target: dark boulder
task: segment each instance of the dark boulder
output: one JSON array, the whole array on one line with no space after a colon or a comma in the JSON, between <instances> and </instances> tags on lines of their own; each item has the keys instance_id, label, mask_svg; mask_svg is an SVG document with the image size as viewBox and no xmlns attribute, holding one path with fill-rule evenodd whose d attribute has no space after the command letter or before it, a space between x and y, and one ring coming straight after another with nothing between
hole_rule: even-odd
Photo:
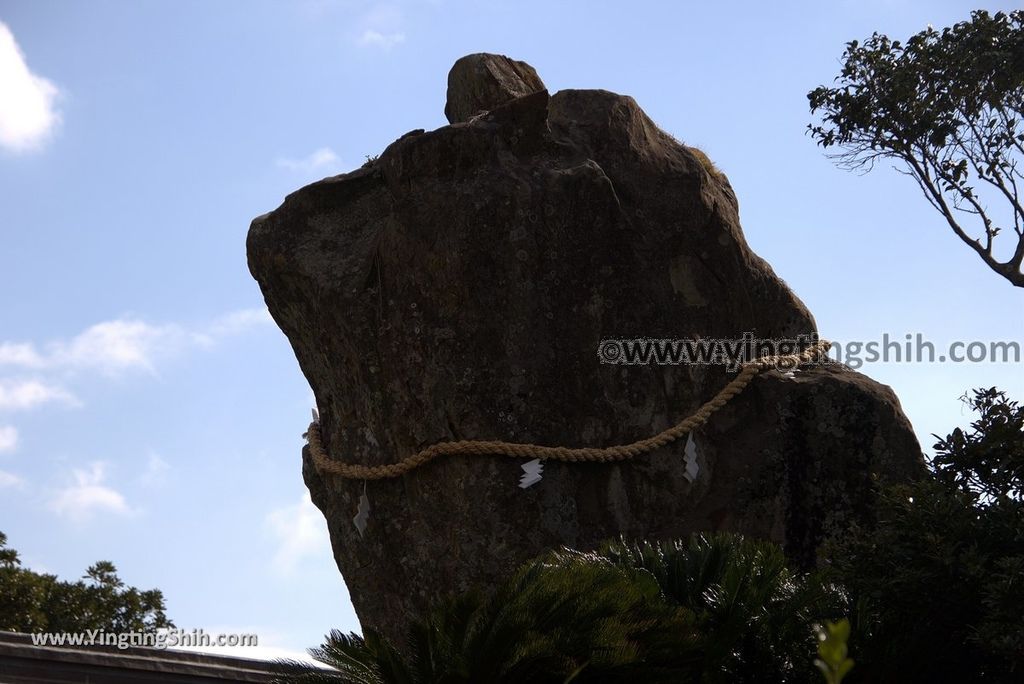
<instances>
[{"instance_id":1,"label":"dark boulder","mask_svg":"<svg viewBox=\"0 0 1024 684\"><path fill-rule=\"evenodd\" d=\"M460 58L449 72L445 115L450 123L464 122L484 111L488 111L509 101L545 89L545 86L532 66L524 62L513 60L505 56L485 53L476 53Z\"/></svg>"},{"instance_id":2,"label":"dark boulder","mask_svg":"<svg viewBox=\"0 0 1024 684\"><path fill-rule=\"evenodd\" d=\"M733 377L720 365L603 365L596 354L600 340L631 338L789 338L816 331L810 312L743 239L735 196L726 177L655 125L631 98L600 90L537 91L506 101L471 76L459 76L447 114L459 124L404 135L365 168L315 183L289 195L278 209L253 221L248 238L248 263L317 397L324 445L332 458L360 464L392 463L435 442L486 439L568 446L610 446L649 437L691 413ZM328 522L334 553L363 626L397 637L406 619L442 595L497 581L521 562L559 544L585 549L618 534L667 539L699 530L728 529L778 540L796 560L809 564L829 526L870 514L872 478L907 479L921 471L920 449L892 391L847 368L820 367L788 374L766 371L696 434L698 475L686 472L683 440L634 460L615 464L546 462L540 483L519 489L522 459L488 456L444 457L398 479L363 482L319 473L305 451L304 478ZM371 506L364 536L352 523L364 488ZM505 58L472 56L466 65L502 63ZM477 107L488 113L466 120Z\"/></svg>"}]
</instances>

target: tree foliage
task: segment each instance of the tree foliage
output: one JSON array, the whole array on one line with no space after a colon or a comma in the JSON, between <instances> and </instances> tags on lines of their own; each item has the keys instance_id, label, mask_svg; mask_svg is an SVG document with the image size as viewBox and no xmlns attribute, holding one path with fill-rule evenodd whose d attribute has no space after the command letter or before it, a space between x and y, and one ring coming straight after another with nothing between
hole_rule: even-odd
<instances>
[{"instance_id":1,"label":"tree foliage","mask_svg":"<svg viewBox=\"0 0 1024 684\"><path fill-rule=\"evenodd\" d=\"M686 542L656 544L615 542L591 554L561 549L526 565L489 595L473 592L446 602L410 627L408 638L401 652L368 629L365 638L333 631L322 646L310 651L315 658L337 669L333 672L294 662L286 682L358 682L363 684L493 682L820 682L812 662L817 646L812 621L835 612L835 600L816 580L790 571L778 546L727 535L696 536Z\"/></svg>"},{"instance_id":2,"label":"tree foliage","mask_svg":"<svg viewBox=\"0 0 1024 684\"><path fill-rule=\"evenodd\" d=\"M1024 489L1024 408L995 388L975 390L972 397L964 396L963 400L978 416L967 433L958 427L945 438L937 438L935 458L932 463L938 477L967 491L978 494L985 501L997 501L1009 498L1021 501Z\"/></svg>"},{"instance_id":3,"label":"tree foliage","mask_svg":"<svg viewBox=\"0 0 1024 684\"><path fill-rule=\"evenodd\" d=\"M102 630L109 633L146 632L174 626L166 617L163 595L159 590L141 590L128 586L118 577L116 567L108 561L100 561L89 567L83 577L75 582L61 581L54 575L38 573L23 567L17 552L7 546L7 537L0 531L0 630L23 632L85 632L91 630Z\"/></svg>"},{"instance_id":4,"label":"tree foliage","mask_svg":"<svg viewBox=\"0 0 1024 684\"><path fill-rule=\"evenodd\" d=\"M284 682L326 682L393 683L546 682L633 681L675 682L680 673L695 672L700 660L686 616L661 602L657 583L647 574L625 571L593 556L565 551L523 566L513 577L488 594L473 591L444 603L410 626L402 652L369 629L363 637L332 632L323 645L310 651L313 657L337 669L334 673L299 663L291 663L293 672Z\"/></svg>"},{"instance_id":5,"label":"tree foliage","mask_svg":"<svg viewBox=\"0 0 1024 684\"><path fill-rule=\"evenodd\" d=\"M913 484L882 489L875 525L854 528L831 544L827 554L836 579L849 593L858 664L851 681L948 681L1011 682L1024 677L1024 582L1024 508L1020 497L1021 455L1024 444L1021 409L997 390L976 390L970 403L980 414L969 433L958 429L937 442L933 476Z\"/></svg>"},{"instance_id":6,"label":"tree foliage","mask_svg":"<svg viewBox=\"0 0 1024 684\"><path fill-rule=\"evenodd\" d=\"M703 653L701 682L819 681L811 666L816 647L815 622L840 616L844 610L839 591L816 573L806 574L792 571L782 549L776 544L723 534L709 535L698 534L686 541L621 543L607 544L600 553L622 568L645 570L655 577L666 600L692 615Z\"/></svg>"},{"instance_id":7,"label":"tree foliage","mask_svg":"<svg viewBox=\"0 0 1024 684\"><path fill-rule=\"evenodd\" d=\"M836 87L819 87L808 94L812 114L821 111L821 123L808 125L811 135L823 148L842 148L836 156L845 167L868 170L882 158L901 162L903 172L914 178L928 201L941 213L955 234L981 257L988 267L1018 287L1024 287L1024 200L1019 193L1024 161L1024 132L1021 121L1024 104L1024 11L993 14L978 9L969 21L938 31L930 27L902 43L876 33L863 43L848 42ZM1011 235L1009 249L996 252L996 236L1005 231Z\"/></svg>"},{"instance_id":8,"label":"tree foliage","mask_svg":"<svg viewBox=\"0 0 1024 684\"><path fill-rule=\"evenodd\" d=\"M818 628L818 657L815 661L816 666L825 678L827 684L840 684L845 677L852 669L855 661L848 657L848 641L851 629L849 621L845 618L836 623L830 622Z\"/></svg>"}]
</instances>

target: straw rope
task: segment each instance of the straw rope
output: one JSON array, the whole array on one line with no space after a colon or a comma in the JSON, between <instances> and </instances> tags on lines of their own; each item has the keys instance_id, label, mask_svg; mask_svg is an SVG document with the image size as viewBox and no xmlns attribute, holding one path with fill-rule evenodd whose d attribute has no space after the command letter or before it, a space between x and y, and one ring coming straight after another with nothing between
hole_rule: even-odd
<instances>
[{"instance_id":1,"label":"straw rope","mask_svg":"<svg viewBox=\"0 0 1024 684\"><path fill-rule=\"evenodd\" d=\"M399 477L441 456L458 455L494 455L528 459L555 460L569 462L611 462L631 459L668 444L704 425L710 417L746 388L757 374L766 369L779 367L792 368L818 360L825 355L831 346L830 342L822 340L799 354L764 357L744 364L735 378L692 414L675 425L653 436L629 444L599 448L586 447L576 448L495 441L466 440L434 444L395 463L371 466L347 463L332 459L324 449L319 422L312 422L306 435L313 462L321 473L338 475L350 479L375 480Z\"/></svg>"}]
</instances>

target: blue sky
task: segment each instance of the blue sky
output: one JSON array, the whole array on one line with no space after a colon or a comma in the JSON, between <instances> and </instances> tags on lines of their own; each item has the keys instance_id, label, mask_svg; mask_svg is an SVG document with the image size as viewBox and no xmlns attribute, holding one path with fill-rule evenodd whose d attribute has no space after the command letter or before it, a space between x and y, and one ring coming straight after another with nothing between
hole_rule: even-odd
<instances>
[{"instance_id":1,"label":"blue sky","mask_svg":"<svg viewBox=\"0 0 1024 684\"><path fill-rule=\"evenodd\" d=\"M313 398L284 336L267 318L260 293L245 264L245 236L251 218L275 208L287 193L312 180L350 170L410 129L442 127L447 70L460 55L496 51L533 64L550 89L601 88L632 95L660 126L683 141L703 148L732 181L748 241L810 306L823 336L845 342L920 333L940 347L956 340L1024 340L1024 299L956 240L909 179L886 167L861 177L835 168L806 135L808 90L835 77L845 42L881 31L895 38L968 18L973 3L860 0L823 3L411 2L303 1L0 2L0 518L0 526L28 566L73 579L95 560L111 559L131 585L163 589L171 616L181 628L259 633L265 656L315 645L329 628L358 629L319 515L304 493L299 453ZM1024 400L1024 372L1019 364L868 364L861 370L894 388L928 452L936 434L970 421L956 398L970 387L997 385Z\"/></svg>"}]
</instances>

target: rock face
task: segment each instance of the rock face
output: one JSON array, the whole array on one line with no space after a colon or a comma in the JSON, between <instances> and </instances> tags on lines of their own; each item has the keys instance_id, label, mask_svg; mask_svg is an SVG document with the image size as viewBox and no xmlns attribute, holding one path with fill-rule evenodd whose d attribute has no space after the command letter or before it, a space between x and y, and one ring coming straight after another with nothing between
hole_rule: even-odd
<instances>
[{"instance_id":1,"label":"rock face","mask_svg":"<svg viewBox=\"0 0 1024 684\"><path fill-rule=\"evenodd\" d=\"M507 102L545 89L544 84L532 66L524 62L513 60L505 56L482 53L477 53L460 58L449 72L445 115L451 124L465 122L482 111L489 110Z\"/></svg>"},{"instance_id":2,"label":"rock face","mask_svg":"<svg viewBox=\"0 0 1024 684\"><path fill-rule=\"evenodd\" d=\"M405 134L366 167L310 185L288 196L278 209L252 221L247 258L273 316L287 336L318 401L324 445L333 458L368 465L394 462L432 443L463 439L489 439L563 446L605 446L632 442L665 429L697 408L732 377L721 365L602 365L596 354L602 338L736 338L748 331L761 338L788 338L815 331L812 315L764 261L750 251L740 229L737 201L727 179L655 125L631 98L600 90L538 91L512 98L541 82L531 67L504 58L474 55L457 63L449 80L449 127ZM540 483L520 490L521 460L489 456L444 457L398 479L361 482L318 473L305 450L302 471L315 503L327 518L334 553L363 626L399 638L406 620L442 595L496 581L523 561L560 544L586 549L612 536L675 538L699 530L732 530L776 540L799 562L812 563L818 542L834 523L870 514L872 478L913 478L921 469L919 446L893 392L858 373L832 365L787 375L766 371L695 434L700 472L692 483L685 472L682 441L618 465L547 462ZM364 487L371 507L364 536L351 522ZM508 64L515 84L489 67Z\"/></svg>"}]
</instances>

